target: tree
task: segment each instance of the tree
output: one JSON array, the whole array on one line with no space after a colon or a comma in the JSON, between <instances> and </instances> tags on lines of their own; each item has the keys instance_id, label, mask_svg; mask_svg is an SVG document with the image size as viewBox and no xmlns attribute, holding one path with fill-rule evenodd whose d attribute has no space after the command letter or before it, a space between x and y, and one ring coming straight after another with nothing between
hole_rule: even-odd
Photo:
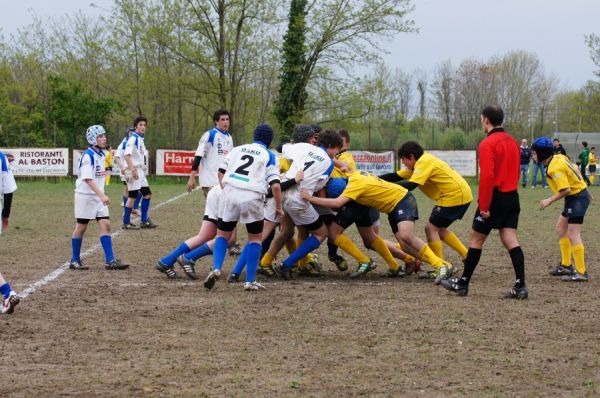
<instances>
[{"instance_id":1,"label":"tree","mask_svg":"<svg viewBox=\"0 0 600 398\"><path fill-rule=\"evenodd\" d=\"M590 54L591 58L594 63L599 69L594 73L600 78L600 36L593 33L585 36L586 43L590 49Z\"/></svg>"}]
</instances>

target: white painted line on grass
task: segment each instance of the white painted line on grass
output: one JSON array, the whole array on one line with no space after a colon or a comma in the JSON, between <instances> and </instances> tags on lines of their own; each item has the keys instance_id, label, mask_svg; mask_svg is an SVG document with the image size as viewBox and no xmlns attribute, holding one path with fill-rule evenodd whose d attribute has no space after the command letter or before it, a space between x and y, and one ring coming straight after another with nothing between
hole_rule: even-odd
<instances>
[{"instance_id":1,"label":"white painted line on grass","mask_svg":"<svg viewBox=\"0 0 600 398\"><path fill-rule=\"evenodd\" d=\"M49 274L47 275L19 293L20 298L24 299L37 290L49 283L55 280L69 268L69 262L66 262L60 266ZM157 210L170 203L189 195L189 193L183 193L158 204L150 210ZM101 248L101 244L95 244L83 253L80 257L84 258L92 254ZM110 235L113 239L120 235L123 230L121 228Z\"/></svg>"}]
</instances>

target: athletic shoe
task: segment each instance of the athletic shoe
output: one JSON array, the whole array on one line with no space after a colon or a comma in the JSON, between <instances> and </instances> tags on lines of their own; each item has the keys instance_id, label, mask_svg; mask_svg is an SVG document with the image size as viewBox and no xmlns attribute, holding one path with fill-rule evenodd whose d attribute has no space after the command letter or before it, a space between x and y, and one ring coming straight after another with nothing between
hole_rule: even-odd
<instances>
[{"instance_id":1,"label":"athletic shoe","mask_svg":"<svg viewBox=\"0 0 600 398\"><path fill-rule=\"evenodd\" d=\"M550 271L550 275L554 276L558 276L573 275L574 273L574 268L572 265L568 266L565 266L561 264L556 267Z\"/></svg>"},{"instance_id":2,"label":"athletic shoe","mask_svg":"<svg viewBox=\"0 0 600 398\"><path fill-rule=\"evenodd\" d=\"M231 248L230 247L228 252L230 256L239 255L241 254L242 249L240 245L236 243Z\"/></svg>"},{"instance_id":3,"label":"athletic shoe","mask_svg":"<svg viewBox=\"0 0 600 398\"><path fill-rule=\"evenodd\" d=\"M456 277L450 277L452 278L445 279L441 281L441 285L447 290L454 293L458 296L463 296L463 297L468 295L468 284L459 284L460 278Z\"/></svg>"},{"instance_id":4,"label":"athletic shoe","mask_svg":"<svg viewBox=\"0 0 600 398\"><path fill-rule=\"evenodd\" d=\"M3 304L1 312L3 314L11 314L14 312L14 308L20 303L20 299L18 295L13 291L9 292L9 297L3 300Z\"/></svg>"},{"instance_id":5,"label":"athletic shoe","mask_svg":"<svg viewBox=\"0 0 600 398\"><path fill-rule=\"evenodd\" d=\"M434 270L434 274L435 278L434 283L436 285L440 285L441 281L447 279L452 276L454 272L453 268L451 264L448 264Z\"/></svg>"},{"instance_id":6,"label":"athletic shoe","mask_svg":"<svg viewBox=\"0 0 600 398\"><path fill-rule=\"evenodd\" d=\"M329 255L328 257L329 261L333 262L340 271L344 272L348 270L348 265L344 257L343 257L336 253L335 255Z\"/></svg>"},{"instance_id":7,"label":"athletic shoe","mask_svg":"<svg viewBox=\"0 0 600 398\"><path fill-rule=\"evenodd\" d=\"M316 269L309 263L306 268L298 268L298 274L301 276L315 277L319 277L323 276L323 275L320 271Z\"/></svg>"},{"instance_id":8,"label":"athletic shoe","mask_svg":"<svg viewBox=\"0 0 600 398\"><path fill-rule=\"evenodd\" d=\"M147 221L146 222L142 222L140 226L141 229L150 229L157 228L158 226L157 224L153 223L151 219L147 219Z\"/></svg>"},{"instance_id":9,"label":"athletic shoe","mask_svg":"<svg viewBox=\"0 0 600 398\"><path fill-rule=\"evenodd\" d=\"M315 253L309 253L308 255L309 259L308 263L309 267L312 267L314 271L321 272L322 270L322 268L320 264L318 259L318 255Z\"/></svg>"},{"instance_id":10,"label":"athletic shoe","mask_svg":"<svg viewBox=\"0 0 600 398\"><path fill-rule=\"evenodd\" d=\"M240 281L239 280L240 275L237 274L232 272L232 273L229 274L227 280L228 283L234 284Z\"/></svg>"},{"instance_id":11,"label":"athletic shoe","mask_svg":"<svg viewBox=\"0 0 600 398\"><path fill-rule=\"evenodd\" d=\"M575 271L572 275L567 275L562 277L561 279L562 281L571 282L585 282L589 281L589 276L587 272L586 272L582 274Z\"/></svg>"},{"instance_id":12,"label":"athletic shoe","mask_svg":"<svg viewBox=\"0 0 600 398\"><path fill-rule=\"evenodd\" d=\"M381 277L389 278L393 278L404 277L406 274L403 268L401 267L400 267L395 270L395 271L390 268L385 273L381 274Z\"/></svg>"},{"instance_id":13,"label":"athletic shoe","mask_svg":"<svg viewBox=\"0 0 600 398\"><path fill-rule=\"evenodd\" d=\"M291 280L292 278L292 273L291 268L287 268L282 264L276 264L273 268L277 274L281 276L283 279L287 280Z\"/></svg>"},{"instance_id":14,"label":"athletic shoe","mask_svg":"<svg viewBox=\"0 0 600 398\"><path fill-rule=\"evenodd\" d=\"M117 259L113 259L113 260L105 264L105 270L123 270L128 268L130 266L127 264L123 264L121 261Z\"/></svg>"},{"instance_id":15,"label":"athletic shoe","mask_svg":"<svg viewBox=\"0 0 600 398\"><path fill-rule=\"evenodd\" d=\"M516 299L520 300L527 299L528 297L528 289L525 287L512 287L504 296L504 298L509 299Z\"/></svg>"},{"instance_id":16,"label":"athletic shoe","mask_svg":"<svg viewBox=\"0 0 600 398\"><path fill-rule=\"evenodd\" d=\"M371 260L367 263L359 263L357 270L351 273L350 278L353 279L360 277L369 272L372 270L376 269L377 265L370 259Z\"/></svg>"},{"instance_id":17,"label":"athletic shoe","mask_svg":"<svg viewBox=\"0 0 600 398\"><path fill-rule=\"evenodd\" d=\"M216 282L219 278L221 274L220 270L217 269L210 272L204 281L204 287L209 290L213 288Z\"/></svg>"},{"instance_id":18,"label":"athletic shoe","mask_svg":"<svg viewBox=\"0 0 600 398\"><path fill-rule=\"evenodd\" d=\"M537 187L535 186L531 186L531 189L535 189Z\"/></svg>"},{"instance_id":19,"label":"athletic shoe","mask_svg":"<svg viewBox=\"0 0 600 398\"><path fill-rule=\"evenodd\" d=\"M81 260L75 261L76 260L71 260L69 264L69 269L76 270L87 270L90 268L86 266L85 266Z\"/></svg>"},{"instance_id":20,"label":"athletic shoe","mask_svg":"<svg viewBox=\"0 0 600 398\"><path fill-rule=\"evenodd\" d=\"M182 253L177 259L178 264L182 267L185 273L190 279L197 280L198 276L195 272L195 262L186 258Z\"/></svg>"},{"instance_id":21,"label":"athletic shoe","mask_svg":"<svg viewBox=\"0 0 600 398\"><path fill-rule=\"evenodd\" d=\"M140 227L132 223L128 223L130 224L123 224L121 228L124 230L136 230L140 229Z\"/></svg>"},{"instance_id":22,"label":"athletic shoe","mask_svg":"<svg viewBox=\"0 0 600 398\"><path fill-rule=\"evenodd\" d=\"M273 277L277 276L277 274L274 269L272 265L272 264L265 266L259 265L259 267L257 267L257 274L264 275L264 276Z\"/></svg>"},{"instance_id":23,"label":"athletic shoe","mask_svg":"<svg viewBox=\"0 0 600 398\"><path fill-rule=\"evenodd\" d=\"M256 282L245 282L244 285L244 290L247 291L251 291L266 290L266 287L263 285L255 281Z\"/></svg>"},{"instance_id":24,"label":"athletic shoe","mask_svg":"<svg viewBox=\"0 0 600 398\"><path fill-rule=\"evenodd\" d=\"M408 275L420 272L421 270L422 264L421 260L416 259L416 261L412 262L405 263L405 268L404 266L405 274Z\"/></svg>"},{"instance_id":25,"label":"athletic shoe","mask_svg":"<svg viewBox=\"0 0 600 398\"><path fill-rule=\"evenodd\" d=\"M174 266L168 266L164 264L160 261L159 260L156 266L156 269L162 273L166 274L166 275L169 279L173 279L177 278L177 274L173 267Z\"/></svg>"}]
</instances>

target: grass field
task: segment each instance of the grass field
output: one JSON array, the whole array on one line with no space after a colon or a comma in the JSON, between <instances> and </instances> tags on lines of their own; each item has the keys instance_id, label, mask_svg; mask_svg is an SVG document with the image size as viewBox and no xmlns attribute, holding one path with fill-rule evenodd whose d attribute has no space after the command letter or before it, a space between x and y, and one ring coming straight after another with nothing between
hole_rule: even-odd
<instances>
[{"instance_id":1,"label":"grass field","mask_svg":"<svg viewBox=\"0 0 600 398\"><path fill-rule=\"evenodd\" d=\"M205 291L200 281L169 280L153 268L156 260L199 229L203 207L201 192L186 195L150 213L159 229L121 232L113 239L117 255L133 266L125 272L105 272L100 249L84 260L93 269L83 272L68 271L29 295L11 316L0 317L0 354L4 367L0 375L0 397L78 396L475 396L509 397L598 396L600 379L600 256L598 203L591 206L583 229L590 283L573 285L551 278L546 271L561 260L553 226L563 205L557 203L542 212L536 204L550 192L546 189L521 191L520 241L525 254L530 299L525 301L502 300L501 295L512 285L514 277L508 254L502 249L496 232L490 237L466 298L454 297L432 283L412 276L395 280L381 279L384 266L360 280L351 281L326 260L322 263L328 274L320 279L263 280L268 290L256 293L244 292L241 286L219 281L213 291ZM63 265L70 257L70 237L73 227L72 182L28 182L20 182L14 201L10 230L0 238L0 270L20 292ZM153 183L153 206L183 193L186 187L171 180ZM121 225L120 197L122 186L116 183L108 188L114 232ZM475 208L473 204L464 220L453 226L460 237L466 240ZM84 242L83 251L98 243L98 228L92 224ZM433 204L417 192L422 220L427 218ZM208 273L211 262L209 257L196 266L202 279ZM392 238L385 215L382 220L383 235ZM459 263L457 254L444 249L451 262ZM225 268L229 272L234 261L227 257ZM423 220L418 223L419 234L423 237ZM600 198L600 189L593 187L591 192ZM320 248L320 258L326 259L325 248ZM353 228L349 235L360 242Z\"/></svg>"}]
</instances>

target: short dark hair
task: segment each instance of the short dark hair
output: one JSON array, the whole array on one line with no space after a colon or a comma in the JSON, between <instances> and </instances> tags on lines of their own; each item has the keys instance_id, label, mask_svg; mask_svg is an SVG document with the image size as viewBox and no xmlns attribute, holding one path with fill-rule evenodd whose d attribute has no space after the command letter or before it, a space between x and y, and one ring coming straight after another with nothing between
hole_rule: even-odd
<instances>
[{"instance_id":1,"label":"short dark hair","mask_svg":"<svg viewBox=\"0 0 600 398\"><path fill-rule=\"evenodd\" d=\"M338 132L334 129L329 129L329 128L320 131L318 139L319 145L320 145L326 148L342 148L342 141L341 137Z\"/></svg>"},{"instance_id":2,"label":"short dark hair","mask_svg":"<svg viewBox=\"0 0 600 398\"><path fill-rule=\"evenodd\" d=\"M595 150L596 148L595 147L591 147L591 150Z\"/></svg>"},{"instance_id":3,"label":"short dark hair","mask_svg":"<svg viewBox=\"0 0 600 398\"><path fill-rule=\"evenodd\" d=\"M583 147L587 148L588 144L587 141L582 141L582 143Z\"/></svg>"},{"instance_id":4,"label":"short dark hair","mask_svg":"<svg viewBox=\"0 0 600 398\"><path fill-rule=\"evenodd\" d=\"M553 141L554 142L560 142L558 138L554 138Z\"/></svg>"},{"instance_id":5,"label":"short dark hair","mask_svg":"<svg viewBox=\"0 0 600 398\"><path fill-rule=\"evenodd\" d=\"M229 112L225 109L221 108L214 112L213 119L214 123L215 122L219 121L220 117L224 115L230 116Z\"/></svg>"},{"instance_id":6,"label":"short dark hair","mask_svg":"<svg viewBox=\"0 0 600 398\"><path fill-rule=\"evenodd\" d=\"M410 158L410 154L414 155L415 159L419 159L424 153L424 149L415 141L406 141L398 150L398 156L401 158Z\"/></svg>"},{"instance_id":7,"label":"short dark hair","mask_svg":"<svg viewBox=\"0 0 600 398\"><path fill-rule=\"evenodd\" d=\"M133 122L133 127L136 128L139 123L142 122L142 121L147 123L148 122L146 117L142 115L136 117Z\"/></svg>"},{"instance_id":8,"label":"short dark hair","mask_svg":"<svg viewBox=\"0 0 600 398\"><path fill-rule=\"evenodd\" d=\"M350 143L350 136L347 130L345 129L340 129L338 132L341 137L346 139L347 142Z\"/></svg>"},{"instance_id":9,"label":"short dark hair","mask_svg":"<svg viewBox=\"0 0 600 398\"><path fill-rule=\"evenodd\" d=\"M488 105L482 110L481 115L489 120L493 127L502 125L504 117L504 113L501 107L497 105Z\"/></svg>"}]
</instances>

